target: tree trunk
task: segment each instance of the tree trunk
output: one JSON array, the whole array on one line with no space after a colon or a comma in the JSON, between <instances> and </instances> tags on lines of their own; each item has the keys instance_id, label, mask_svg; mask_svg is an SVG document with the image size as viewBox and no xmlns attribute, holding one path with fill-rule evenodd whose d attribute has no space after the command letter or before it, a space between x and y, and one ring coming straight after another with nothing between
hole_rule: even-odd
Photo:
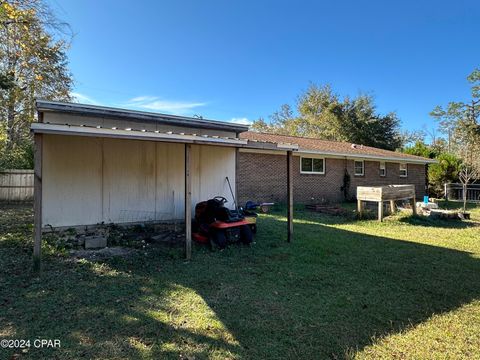
<instances>
[{"instance_id":1,"label":"tree trunk","mask_svg":"<svg viewBox=\"0 0 480 360\"><path fill-rule=\"evenodd\" d=\"M7 137L6 140L6 152L12 150L14 141L14 127L15 113L14 102L10 100L7 109L7 114L6 133Z\"/></svg>"}]
</instances>

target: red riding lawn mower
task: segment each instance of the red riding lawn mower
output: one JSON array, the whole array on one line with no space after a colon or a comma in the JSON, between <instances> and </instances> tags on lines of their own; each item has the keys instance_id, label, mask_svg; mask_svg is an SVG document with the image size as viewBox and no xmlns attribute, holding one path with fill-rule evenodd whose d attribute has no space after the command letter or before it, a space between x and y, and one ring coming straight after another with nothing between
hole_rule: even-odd
<instances>
[{"instance_id":1,"label":"red riding lawn mower","mask_svg":"<svg viewBox=\"0 0 480 360\"><path fill-rule=\"evenodd\" d=\"M192 238L199 243L210 245L211 249L216 247L223 249L229 244L236 243L251 244L253 240L253 235L256 231L256 222L257 214L251 209L241 209L231 210L225 207L227 199L221 196L217 196L212 199L198 203L195 207L195 217L192 225ZM236 206L236 202L232 191L232 196ZM229 187L230 184L227 177Z\"/></svg>"}]
</instances>

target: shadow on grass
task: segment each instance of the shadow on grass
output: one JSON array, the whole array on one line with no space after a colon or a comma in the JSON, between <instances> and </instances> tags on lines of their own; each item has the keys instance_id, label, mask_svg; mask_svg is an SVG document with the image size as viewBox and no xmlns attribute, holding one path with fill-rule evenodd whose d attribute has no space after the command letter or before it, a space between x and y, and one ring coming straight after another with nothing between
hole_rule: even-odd
<instances>
[{"instance_id":1,"label":"shadow on grass","mask_svg":"<svg viewBox=\"0 0 480 360\"><path fill-rule=\"evenodd\" d=\"M459 210L459 211L463 209L463 202L461 201L450 201L440 200L436 202L438 203L440 208L444 209L455 210ZM478 210L480 210L480 203L469 203L471 202L467 203L467 211Z\"/></svg>"},{"instance_id":2,"label":"shadow on grass","mask_svg":"<svg viewBox=\"0 0 480 360\"><path fill-rule=\"evenodd\" d=\"M294 243L286 244L286 223L279 217L268 215L260 219L256 245L251 248L233 246L223 252L212 253L198 247L192 262L184 264L179 251L157 249L125 259L111 259L104 264L74 263L57 259L45 259L42 279L32 280L24 262L30 265L30 258L16 249L0 245L3 277L0 289L1 330L4 335L10 328L14 338L31 338L38 337L62 339L62 350L31 350L24 356L38 359L39 354L61 358L109 358L122 357L177 358L188 355L200 358L343 358L347 352L361 349L372 342L372 338L398 332L428 319L432 314L451 311L480 297L480 261L465 252L346 231L325 225L310 218L302 224L302 214L298 214Z\"/></svg>"},{"instance_id":3,"label":"shadow on grass","mask_svg":"<svg viewBox=\"0 0 480 360\"><path fill-rule=\"evenodd\" d=\"M452 219L448 220L444 219L433 219L429 217L425 216L412 216L410 217L403 217L398 221L405 223L416 226L431 227L441 228L456 229L463 229L473 227L477 227L480 225L472 221L466 221L459 219Z\"/></svg>"}]
</instances>

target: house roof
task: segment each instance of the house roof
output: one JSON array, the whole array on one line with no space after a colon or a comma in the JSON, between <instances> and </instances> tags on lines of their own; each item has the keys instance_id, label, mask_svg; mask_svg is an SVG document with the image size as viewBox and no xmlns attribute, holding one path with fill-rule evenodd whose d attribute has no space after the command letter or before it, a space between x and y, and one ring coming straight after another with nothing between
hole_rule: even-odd
<instances>
[{"instance_id":1,"label":"house roof","mask_svg":"<svg viewBox=\"0 0 480 360\"><path fill-rule=\"evenodd\" d=\"M248 130L248 126L244 125L219 121L193 117L189 117L166 114L159 113L147 112L85 104L64 102L52 101L37 99L36 104L37 110L41 112L53 112L66 113L76 115L127 120L134 122L152 122L170 125L179 126L218 130L230 131L238 133L243 132Z\"/></svg>"},{"instance_id":2,"label":"house roof","mask_svg":"<svg viewBox=\"0 0 480 360\"><path fill-rule=\"evenodd\" d=\"M254 141L298 144L298 153L314 153L324 155L369 159L376 159L388 161L401 161L419 163L435 163L435 160L413 155L407 154L366 146L344 142L322 140L315 138L280 135L248 131L240 134L240 138L246 139Z\"/></svg>"}]
</instances>

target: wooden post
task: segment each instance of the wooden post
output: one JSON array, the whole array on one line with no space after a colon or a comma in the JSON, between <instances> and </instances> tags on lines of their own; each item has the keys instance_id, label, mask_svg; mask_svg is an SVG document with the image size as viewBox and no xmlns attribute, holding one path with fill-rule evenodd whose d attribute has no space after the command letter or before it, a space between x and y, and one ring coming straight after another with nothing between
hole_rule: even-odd
<instances>
[{"instance_id":1,"label":"wooden post","mask_svg":"<svg viewBox=\"0 0 480 360\"><path fill-rule=\"evenodd\" d=\"M383 201L378 201L378 219L380 222L383 221Z\"/></svg>"},{"instance_id":2,"label":"wooden post","mask_svg":"<svg viewBox=\"0 0 480 360\"><path fill-rule=\"evenodd\" d=\"M240 186L236 185L240 182L238 181L239 167L239 160L240 162L239 153L239 148L236 148L235 151L235 190L234 192L237 206L236 210L238 210L239 206L238 200L239 202L238 191L238 187Z\"/></svg>"},{"instance_id":3,"label":"wooden post","mask_svg":"<svg viewBox=\"0 0 480 360\"><path fill-rule=\"evenodd\" d=\"M360 219L363 217L363 201L357 199L357 209L358 215Z\"/></svg>"},{"instance_id":4,"label":"wooden post","mask_svg":"<svg viewBox=\"0 0 480 360\"><path fill-rule=\"evenodd\" d=\"M416 199L415 194L412 199L412 207L413 215L415 216L417 215L416 208Z\"/></svg>"},{"instance_id":5,"label":"wooden post","mask_svg":"<svg viewBox=\"0 0 480 360\"><path fill-rule=\"evenodd\" d=\"M287 242L291 242L293 235L293 158L292 151L287 151L287 209L288 207L287 214L288 231Z\"/></svg>"},{"instance_id":6,"label":"wooden post","mask_svg":"<svg viewBox=\"0 0 480 360\"><path fill-rule=\"evenodd\" d=\"M41 267L41 252L42 230L42 168L43 146L43 135L36 133L34 136L34 236L33 260L34 262L34 271L39 272Z\"/></svg>"},{"instance_id":7,"label":"wooden post","mask_svg":"<svg viewBox=\"0 0 480 360\"><path fill-rule=\"evenodd\" d=\"M192 223L192 215L191 192L191 144L185 144L185 242L185 256L187 260L191 260L192 244L192 231L191 227Z\"/></svg>"},{"instance_id":8,"label":"wooden post","mask_svg":"<svg viewBox=\"0 0 480 360\"><path fill-rule=\"evenodd\" d=\"M396 210L395 202L394 200L390 200L390 208L391 214L394 214Z\"/></svg>"}]
</instances>

